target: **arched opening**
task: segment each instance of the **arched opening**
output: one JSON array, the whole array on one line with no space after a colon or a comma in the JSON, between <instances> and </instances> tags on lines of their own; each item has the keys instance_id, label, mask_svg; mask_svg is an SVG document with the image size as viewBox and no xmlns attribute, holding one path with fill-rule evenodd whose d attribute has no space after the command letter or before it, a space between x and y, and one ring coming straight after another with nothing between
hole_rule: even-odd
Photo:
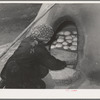
<instances>
[{"instance_id":1,"label":"arched opening","mask_svg":"<svg viewBox=\"0 0 100 100\"><path fill-rule=\"evenodd\" d=\"M68 65L68 67L73 68L75 69L77 64L78 54L78 33L77 28L74 22L69 20L70 21L64 20L66 21L61 22L61 24L56 28L55 33L50 42L51 46L50 48L51 52L52 55L61 60L66 61L66 62Z\"/></svg>"}]
</instances>

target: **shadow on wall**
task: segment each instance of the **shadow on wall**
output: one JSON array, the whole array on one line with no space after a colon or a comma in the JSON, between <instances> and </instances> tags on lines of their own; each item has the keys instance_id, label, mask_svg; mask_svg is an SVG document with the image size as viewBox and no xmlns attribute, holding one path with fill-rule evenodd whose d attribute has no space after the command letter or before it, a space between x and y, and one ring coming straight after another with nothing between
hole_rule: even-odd
<instances>
[{"instance_id":1,"label":"shadow on wall","mask_svg":"<svg viewBox=\"0 0 100 100\"><path fill-rule=\"evenodd\" d=\"M2 45L6 43L12 42L27 26L33 21L37 14L41 6L41 4L0 4L0 45Z\"/></svg>"}]
</instances>

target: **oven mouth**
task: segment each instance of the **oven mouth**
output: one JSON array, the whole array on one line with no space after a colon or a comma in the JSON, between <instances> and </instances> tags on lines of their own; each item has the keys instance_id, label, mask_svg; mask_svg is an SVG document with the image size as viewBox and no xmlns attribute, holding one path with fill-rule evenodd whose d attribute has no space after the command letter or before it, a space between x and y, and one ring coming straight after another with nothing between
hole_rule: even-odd
<instances>
[{"instance_id":1,"label":"oven mouth","mask_svg":"<svg viewBox=\"0 0 100 100\"><path fill-rule=\"evenodd\" d=\"M57 58L58 59L63 60L61 61L66 61L67 67L69 68L76 69L76 65L77 67L79 53L78 52L79 36L78 30L76 25L73 21L69 20L63 20L65 21L61 21L58 26L57 24L55 27L56 31L55 29L54 34L50 41L49 40L50 50L51 54ZM59 57L61 57L62 55L63 59ZM57 54L58 52L58 56Z\"/></svg>"},{"instance_id":2,"label":"oven mouth","mask_svg":"<svg viewBox=\"0 0 100 100\"><path fill-rule=\"evenodd\" d=\"M56 58L61 60L63 60L59 58L61 57L63 58L68 57L62 61L66 61L67 67L63 69L58 71L51 71L50 69L50 73L51 75L53 80L54 80L56 87L57 88L59 88L59 86L69 86L67 85L72 84L78 80L80 80L83 76L83 74L80 68L81 62L84 56L84 52L85 36L85 32L84 27L81 22L81 21L74 18L68 17L69 16L65 16L63 17L62 17L56 20L53 24L53 26L51 23L51 27L52 26L54 31L54 35L53 36L49 42L50 47L50 51L51 55L52 55ZM51 47L53 43L57 40L57 36L59 37L58 33L63 32L63 34L66 30L67 32L67 37L69 33L71 37L73 35L73 32L74 30L76 34L74 34L75 35L77 39L76 38L77 42L77 49L71 50L69 49L65 50L61 48L55 48L51 50ZM63 55L65 56L62 56Z\"/></svg>"}]
</instances>

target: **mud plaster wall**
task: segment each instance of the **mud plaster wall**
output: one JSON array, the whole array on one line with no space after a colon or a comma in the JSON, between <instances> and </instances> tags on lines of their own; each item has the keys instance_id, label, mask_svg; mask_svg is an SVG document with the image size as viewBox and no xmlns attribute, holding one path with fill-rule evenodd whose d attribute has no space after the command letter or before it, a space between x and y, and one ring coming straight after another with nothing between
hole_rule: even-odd
<instances>
[{"instance_id":1,"label":"mud plaster wall","mask_svg":"<svg viewBox=\"0 0 100 100\"><path fill-rule=\"evenodd\" d=\"M50 13L47 14L47 18L45 15L44 19L39 22L40 23L44 22L46 21L47 23L52 24L56 19L66 15L67 16L71 16L74 20L78 26L79 29L77 29L81 31L79 31L79 35L82 34L85 36L85 41L83 46L82 46L84 50L84 53L82 59L80 59L81 61L80 66L79 66L81 70L85 73L88 78L90 78L90 80L95 81L97 83L99 83L100 81L99 77L100 75L100 5L98 4L73 4L69 5L63 4L64 5L59 4L54 7L53 8ZM80 43L82 40L83 39L80 39ZM45 21L44 20L45 18Z\"/></svg>"}]
</instances>

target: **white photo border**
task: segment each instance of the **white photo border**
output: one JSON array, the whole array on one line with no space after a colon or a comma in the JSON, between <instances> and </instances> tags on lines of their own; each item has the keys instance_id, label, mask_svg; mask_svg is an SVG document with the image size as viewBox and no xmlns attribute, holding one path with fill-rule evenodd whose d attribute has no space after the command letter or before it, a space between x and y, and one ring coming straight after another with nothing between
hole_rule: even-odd
<instances>
[{"instance_id":1,"label":"white photo border","mask_svg":"<svg viewBox=\"0 0 100 100\"><path fill-rule=\"evenodd\" d=\"M42 99L40 98L45 99L82 99L80 98L85 99L99 99L100 97L100 89L0 89L0 99ZM0 4L5 3L7 4L12 3L23 3L21 4L25 3L23 4L27 3L26 4L32 3L34 4L37 3L64 3L69 4L73 3L75 4L79 3L80 4L82 3L87 4L91 3L100 4L100 1L0 1Z\"/></svg>"}]
</instances>

